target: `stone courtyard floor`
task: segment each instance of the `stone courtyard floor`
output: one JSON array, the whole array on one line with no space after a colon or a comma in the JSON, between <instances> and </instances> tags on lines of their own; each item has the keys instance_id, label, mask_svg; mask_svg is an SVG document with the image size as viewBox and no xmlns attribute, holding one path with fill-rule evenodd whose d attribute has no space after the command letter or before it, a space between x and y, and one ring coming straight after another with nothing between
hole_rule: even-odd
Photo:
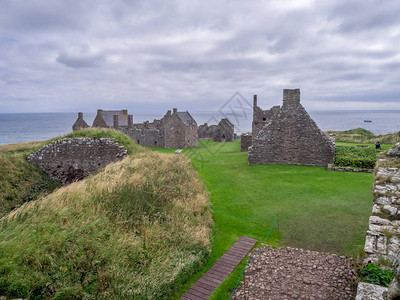
<instances>
[{"instance_id":1,"label":"stone courtyard floor","mask_svg":"<svg viewBox=\"0 0 400 300\"><path fill-rule=\"evenodd\" d=\"M232 299L269 299L273 300L296 299L307 299L311 300L322 299L326 300L329 299L335 300L342 299L354 299L356 292L356 287L353 283L353 260L348 258L335 255L300 249L290 248L275 249L270 247L265 247L251 264L245 271L244 279L242 278L243 284L235 292ZM249 262L254 256L258 250L257 249L249 255Z\"/></svg>"}]
</instances>

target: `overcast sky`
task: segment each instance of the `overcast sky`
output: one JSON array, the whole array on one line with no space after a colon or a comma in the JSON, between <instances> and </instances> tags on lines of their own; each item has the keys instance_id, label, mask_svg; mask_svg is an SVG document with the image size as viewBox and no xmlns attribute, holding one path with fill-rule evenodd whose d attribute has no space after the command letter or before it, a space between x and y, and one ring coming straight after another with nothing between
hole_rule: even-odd
<instances>
[{"instance_id":1,"label":"overcast sky","mask_svg":"<svg viewBox=\"0 0 400 300\"><path fill-rule=\"evenodd\" d=\"M302 104L308 109L400 109L400 1L343 0L327 1L232 1L195 1L71 0L0 0L0 112L94 112L97 108L110 109L126 108L132 111L163 111L175 106L182 110L217 110L237 91L251 102L252 94L258 94L259 105L266 109L281 104L283 88L301 88Z\"/></svg>"}]
</instances>

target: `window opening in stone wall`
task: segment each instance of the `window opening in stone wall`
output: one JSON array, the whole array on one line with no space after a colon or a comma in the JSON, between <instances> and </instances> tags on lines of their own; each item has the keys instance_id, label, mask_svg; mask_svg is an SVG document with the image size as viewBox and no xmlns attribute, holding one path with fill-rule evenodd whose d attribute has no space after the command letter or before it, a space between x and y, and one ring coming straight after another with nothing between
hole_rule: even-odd
<instances>
[{"instance_id":1,"label":"window opening in stone wall","mask_svg":"<svg viewBox=\"0 0 400 300\"><path fill-rule=\"evenodd\" d=\"M157 141L154 141L154 145L157 145Z\"/></svg>"},{"instance_id":2,"label":"window opening in stone wall","mask_svg":"<svg viewBox=\"0 0 400 300\"><path fill-rule=\"evenodd\" d=\"M137 144L140 144L140 140L137 140Z\"/></svg>"},{"instance_id":3,"label":"window opening in stone wall","mask_svg":"<svg viewBox=\"0 0 400 300\"><path fill-rule=\"evenodd\" d=\"M266 121L266 118L264 116L263 121Z\"/></svg>"}]
</instances>

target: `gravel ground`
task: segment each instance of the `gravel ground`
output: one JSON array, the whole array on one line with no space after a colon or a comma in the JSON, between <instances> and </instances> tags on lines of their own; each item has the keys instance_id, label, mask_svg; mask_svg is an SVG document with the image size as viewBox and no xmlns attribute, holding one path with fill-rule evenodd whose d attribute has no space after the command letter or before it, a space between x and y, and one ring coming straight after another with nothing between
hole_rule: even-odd
<instances>
[{"instance_id":1,"label":"gravel ground","mask_svg":"<svg viewBox=\"0 0 400 300\"><path fill-rule=\"evenodd\" d=\"M245 271L243 283L236 291L232 299L269 299L273 300L296 299L306 299L313 300L320 299L329 300L354 299L356 292L356 287L353 281L353 260L346 257L294 248L288 248L276 249L269 247L265 247L251 264ZM249 255L249 262L259 250L257 248L254 252Z\"/></svg>"}]
</instances>

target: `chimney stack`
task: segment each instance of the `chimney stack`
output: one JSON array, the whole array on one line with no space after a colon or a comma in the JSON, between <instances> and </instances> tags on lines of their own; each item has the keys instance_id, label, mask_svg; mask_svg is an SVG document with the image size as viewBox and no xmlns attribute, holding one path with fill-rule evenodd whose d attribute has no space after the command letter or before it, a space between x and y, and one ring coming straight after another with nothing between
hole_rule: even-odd
<instances>
[{"instance_id":1,"label":"chimney stack","mask_svg":"<svg viewBox=\"0 0 400 300\"><path fill-rule=\"evenodd\" d=\"M114 128L118 128L118 116L119 115L115 114L113 116L113 126Z\"/></svg>"},{"instance_id":2,"label":"chimney stack","mask_svg":"<svg viewBox=\"0 0 400 300\"><path fill-rule=\"evenodd\" d=\"M128 128L132 128L133 126L133 116L134 115L130 114L128 116Z\"/></svg>"},{"instance_id":3,"label":"chimney stack","mask_svg":"<svg viewBox=\"0 0 400 300\"><path fill-rule=\"evenodd\" d=\"M177 113L177 108L173 108L173 114Z\"/></svg>"},{"instance_id":4,"label":"chimney stack","mask_svg":"<svg viewBox=\"0 0 400 300\"><path fill-rule=\"evenodd\" d=\"M257 95L254 95L253 98L253 111L255 111L257 106Z\"/></svg>"},{"instance_id":5,"label":"chimney stack","mask_svg":"<svg viewBox=\"0 0 400 300\"><path fill-rule=\"evenodd\" d=\"M300 89L284 89L283 92L283 106L297 106L300 102Z\"/></svg>"}]
</instances>

